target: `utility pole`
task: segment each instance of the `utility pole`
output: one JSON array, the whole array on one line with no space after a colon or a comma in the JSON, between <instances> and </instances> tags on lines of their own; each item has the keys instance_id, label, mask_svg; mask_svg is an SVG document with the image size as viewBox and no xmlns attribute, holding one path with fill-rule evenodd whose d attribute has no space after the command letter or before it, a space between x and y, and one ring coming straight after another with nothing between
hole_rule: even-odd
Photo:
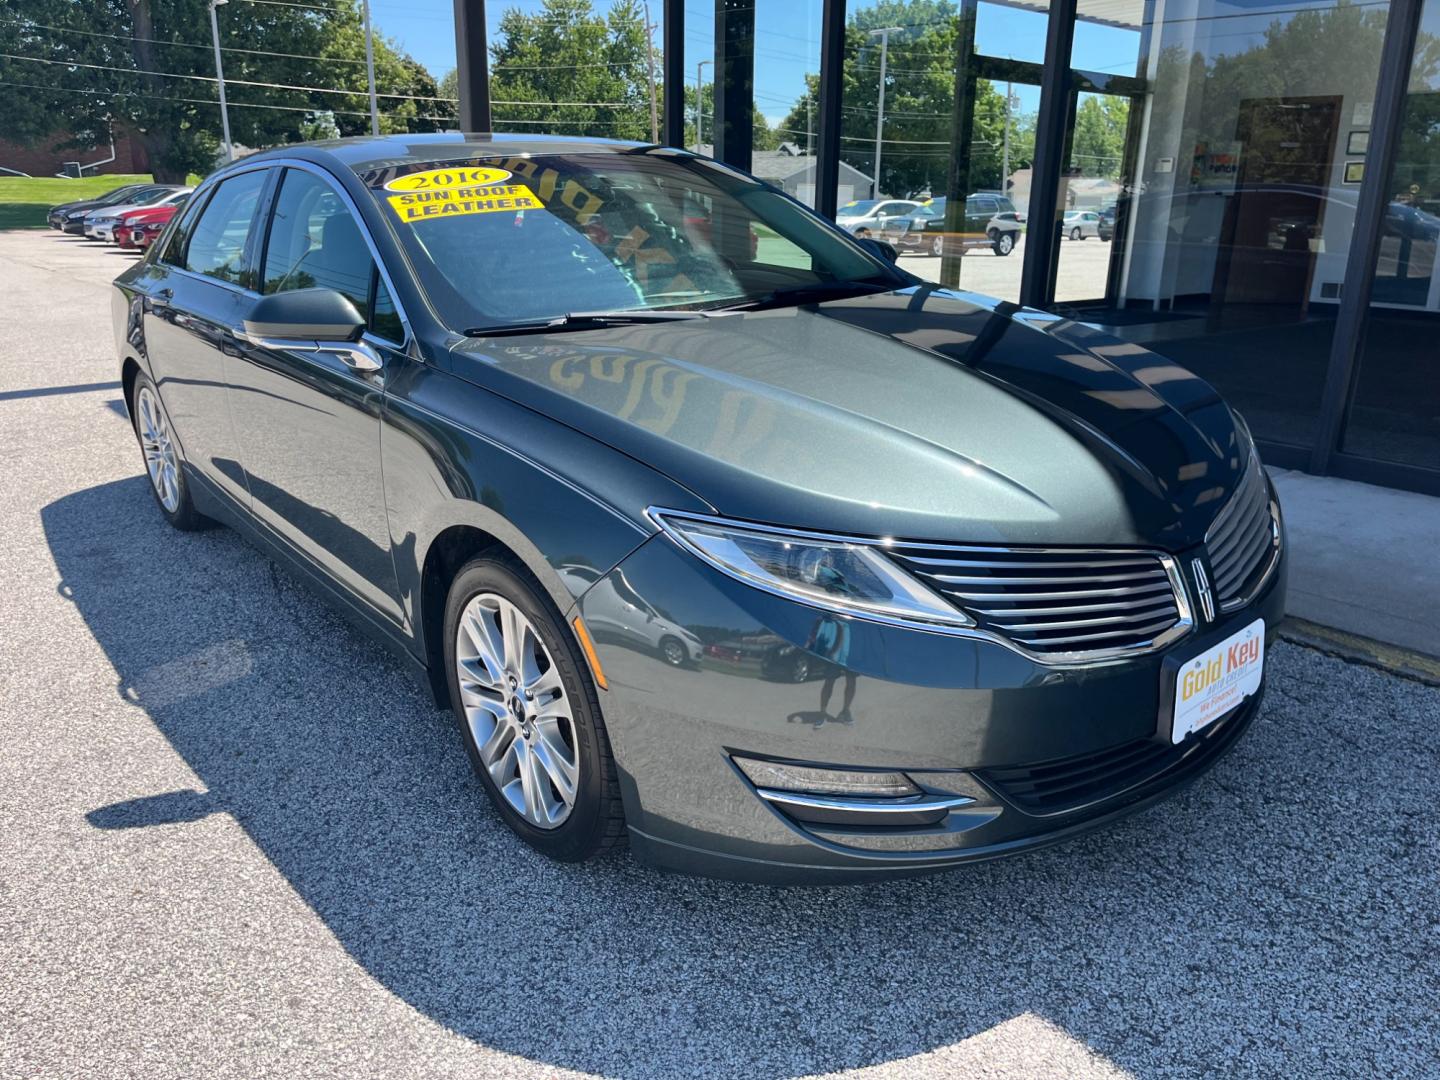
<instances>
[{"instance_id":1,"label":"utility pole","mask_svg":"<svg viewBox=\"0 0 1440 1080\"><path fill-rule=\"evenodd\" d=\"M713 66L713 60L702 60L697 63L697 82L696 133L697 138L696 153L703 153L702 123L703 119L703 68L707 65Z\"/></svg>"},{"instance_id":2,"label":"utility pole","mask_svg":"<svg viewBox=\"0 0 1440 1080\"><path fill-rule=\"evenodd\" d=\"M210 0L208 7L211 22L218 90L222 124L224 153L226 162L233 161L234 157L229 122L219 35L216 8L221 5L226 4L229 0Z\"/></svg>"},{"instance_id":3,"label":"utility pole","mask_svg":"<svg viewBox=\"0 0 1440 1080\"><path fill-rule=\"evenodd\" d=\"M890 33L900 31L902 27L885 27L869 30L868 36L880 35L881 41L881 56L879 76L875 146L875 165L872 198L880 198L880 192L885 90L888 54L888 39Z\"/></svg>"},{"instance_id":4,"label":"utility pole","mask_svg":"<svg viewBox=\"0 0 1440 1080\"><path fill-rule=\"evenodd\" d=\"M362 0L362 7L364 26L369 98L372 135L377 137L380 133L373 50L373 40L371 24L369 0Z\"/></svg>"},{"instance_id":5,"label":"utility pole","mask_svg":"<svg viewBox=\"0 0 1440 1080\"><path fill-rule=\"evenodd\" d=\"M653 34L656 27L651 21L649 4L647 0L644 4L644 13L647 35L647 54L649 78L649 90L651 125L651 143L659 143L659 129L655 66L655 52Z\"/></svg>"},{"instance_id":6,"label":"utility pole","mask_svg":"<svg viewBox=\"0 0 1440 1080\"><path fill-rule=\"evenodd\" d=\"M1007 80L1005 99L1002 162L1001 193L1008 197L1008 179L1010 175L1010 136L1012 97L1012 83Z\"/></svg>"},{"instance_id":7,"label":"utility pole","mask_svg":"<svg viewBox=\"0 0 1440 1080\"><path fill-rule=\"evenodd\" d=\"M649 95L651 126L651 143L659 143L659 127L655 62L655 52L653 36L656 25L651 21L649 3L645 0L644 11L647 35L647 56L649 79Z\"/></svg>"}]
</instances>

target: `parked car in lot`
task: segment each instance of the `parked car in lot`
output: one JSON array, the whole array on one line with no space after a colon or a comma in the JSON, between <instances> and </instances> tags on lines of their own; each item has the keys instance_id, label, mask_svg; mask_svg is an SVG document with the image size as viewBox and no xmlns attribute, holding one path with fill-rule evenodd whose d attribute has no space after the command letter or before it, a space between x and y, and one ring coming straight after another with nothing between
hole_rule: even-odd
<instances>
[{"instance_id":1,"label":"parked car in lot","mask_svg":"<svg viewBox=\"0 0 1440 1080\"><path fill-rule=\"evenodd\" d=\"M927 284L775 189L685 152L603 140L445 134L344 140L254 153L203 182L160 244L116 279L111 313L123 388L157 510L178 530L224 521L288 564L398 657L455 716L462 742L499 817L530 845L560 860L586 859L628 838L640 860L672 869L769 881L854 881L938 870L1063 839L1154 803L1200 775L1240 738L1259 708L1267 647L1283 615L1285 547L1279 507L1245 424L1204 381L1089 327ZM683 629L682 643L765 643L755 662L674 662L658 624ZM692 204L707 207L707 231L683 227Z\"/></svg>"},{"instance_id":2,"label":"parked car in lot","mask_svg":"<svg viewBox=\"0 0 1440 1080\"><path fill-rule=\"evenodd\" d=\"M111 193L115 198L111 201L102 200L81 202L70 204L70 208L60 211L58 215L60 231L74 235L84 235L86 218L100 209L112 209L121 205L145 205L173 190L173 185L143 185L137 189L125 191L121 194Z\"/></svg>"},{"instance_id":3,"label":"parked car in lot","mask_svg":"<svg viewBox=\"0 0 1440 1080\"><path fill-rule=\"evenodd\" d=\"M47 213L47 222L51 228L63 231L68 215L72 212L85 212L97 207L117 205L132 195L156 185L143 183L137 183L120 186L98 197L82 200L74 200L51 207Z\"/></svg>"},{"instance_id":4,"label":"parked car in lot","mask_svg":"<svg viewBox=\"0 0 1440 1080\"><path fill-rule=\"evenodd\" d=\"M1062 236L1072 240L1082 240L1091 236L1100 237L1100 216L1098 212L1087 210L1073 210L1064 212L1062 230Z\"/></svg>"},{"instance_id":5,"label":"parked car in lot","mask_svg":"<svg viewBox=\"0 0 1440 1080\"><path fill-rule=\"evenodd\" d=\"M89 238L106 242L113 241L116 227L127 217L138 212L167 206L176 207L183 205L192 189L185 187L167 187L162 194L139 197L130 202L124 202L115 206L93 210L84 218L84 233Z\"/></svg>"},{"instance_id":6,"label":"parked car in lot","mask_svg":"<svg viewBox=\"0 0 1440 1080\"><path fill-rule=\"evenodd\" d=\"M865 238L880 234L886 223L910 213L920 204L914 200L891 199L870 199L851 202L840 208L836 217L836 224L857 237Z\"/></svg>"},{"instance_id":7,"label":"parked car in lot","mask_svg":"<svg viewBox=\"0 0 1440 1080\"><path fill-rule=\"evenodd\" d=\"M1112 204L1100 209L1097 225L1097 234L1102 241L1108 242L1112 241L1115 233L1116 215L1116 206Z\"/></svg>"},{"instance_id":8,"label":"parked car in lot","mask_svg":"<svg viewBox=\"0 0 1440 1080\"><path fill-rule=\"evenodd\" d=\"M967 197L963 223L958 231L949 231L946 214L947 200L944 196L931 200L904 217L889 222L880 235L899 251L935 255L987 247L997 255L1008 256L1014 249L1024 230L1023 221L1008 196L977 194Z\"/></svg>"},{"instance_id":9,"label":"parked car in lot","mask_svg":"<svg viewBox=\"0 0 1440 1080\"><path fill-rule=\"evenodd\" d=\"M144 250L161 234L168 223L183 206L184 200L126 214L115 227L114 240L120 248Z\"/></svg>"}]
</instances>

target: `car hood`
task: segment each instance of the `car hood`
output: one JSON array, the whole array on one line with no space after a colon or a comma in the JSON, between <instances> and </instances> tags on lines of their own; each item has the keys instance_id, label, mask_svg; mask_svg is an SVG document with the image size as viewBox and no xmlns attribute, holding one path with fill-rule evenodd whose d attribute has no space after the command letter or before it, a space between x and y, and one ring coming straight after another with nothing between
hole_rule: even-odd
<instances>
[{"instance_id":1,"label":"car hood","mask_svg":"<svg viewBox=\"0 0 1440 1080\"><path fill-rule=\"evenodd\" d=\"M534 336L466 339L452 349L453 370L635 457L675 479L723 516L834 532L956 542L1147 544L1179 550L1199 541L1245 465L1246 441L1228 408L1207 383L1159 356L1067 320L929 285L855 299L693 320Z\"/></svg>"}]
</instances>

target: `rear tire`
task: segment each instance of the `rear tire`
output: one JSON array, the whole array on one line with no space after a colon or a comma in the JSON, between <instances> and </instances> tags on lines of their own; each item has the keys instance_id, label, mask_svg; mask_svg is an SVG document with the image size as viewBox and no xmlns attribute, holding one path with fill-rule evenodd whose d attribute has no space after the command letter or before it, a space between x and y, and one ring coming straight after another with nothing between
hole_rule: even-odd
<instances>
[{"instance_id":1,"label":"rear tire","mask_svg":"<svg viewBox=\"0 0 1440 1080\"><path fill-rule=\"evenodd\" d=\"M172 527L182 531L196 531L211 527L214 523L197 510L192 499L184 469L184 459L158 392L152 380L142 371L136 375L128 403L132 426L141 450L153 497L163 516Z\"/></svg>"},{"instance_id":2,"label":"rear tire","mask_svg":"<svg viewBox=\"0 0 1440 1080\"><path fill-rule=\"evenodd\" d=\"M992 235L993 242L992 246L994 253L998 256L1003 257L1007 256L1013 251L1015 244L1013 234L1009 232L1002 232Z\"/></svg>"},{"instance_id":3,"label":"rear tire","mask_svg":"<svg viewBox=\"0 0 1440 1080\"><path fill-rule=\"evenodd\" d=\"M1080 228L1077 227L1071 230L1070 239L1075 240L1080 240L1084 238Z\"/></svg>"},{"instance_id":4,"label":"rear tire","mask_svg":"<svg viewBox=\"0 0 1440 1080\"><path fill-rule=\"evenodd\" d=\"M618 845L626 836L617 772L592 678L556 606L521 566L506 558L483 554L462 566L451 585L444 617L445 664L452 705L473 767L499 815L516 835L540 852L559 861L582 862ZM521 631L509 638L502 626L511 610L521 617L510 624ZM491 642L495 649L475 648L480 638ZM537 687L533 701L525 690Z\"/></svg>"}]
</instances>

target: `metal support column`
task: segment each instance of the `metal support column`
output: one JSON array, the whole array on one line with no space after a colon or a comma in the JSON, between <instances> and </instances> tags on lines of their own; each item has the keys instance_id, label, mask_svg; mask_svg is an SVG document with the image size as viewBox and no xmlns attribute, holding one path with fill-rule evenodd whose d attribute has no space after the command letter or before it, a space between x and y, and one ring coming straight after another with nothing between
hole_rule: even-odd
<instances>
[{"instance_id":1,"label":"metal support column","mask_svg":"<svg viewBox=\"0 0 1440 1080\"><path fill-rule=\"evenodd\" d=\"M1390 199L1389 182L1397 154L1403 113L1424 0L1391 0L1382 51L1363 182L1360 189L1314 445L1311 452L1309 471L1322 475L1329 470L1332 455L1337 451L1368 318L1383 220Z\"/></svg>"},{"instance_id":2,"label":"metal support column","mask_svg":"<svg viewBox=\"0 0 1440 1080\"><path fill-rule=\"evenodd\" d=\"M836 216L842 123L843 66L844 58L846 0L823 0L821 23L818 134L815 179L814 208L824 217L832 219Z\"/></svg>"},{"instance_id":3,"label":"metal support column","mask_svg":"<svg viewBox=\"0 0 1440 1080\"><path fill-rule=\"evenodd\" d=\"M684 0L664 0L662 40L663 52L663 86L662 97L663 121L662 142L671 147L684 147L685 116L684 95L685 80L684 31Z\"/></svg>"},{"instance_id":4,"label":"metal support column","mask_svg":"<svg viewBox=\"0 0 1440 1080\"><path fill-rule=\"evenodd\" d=\"M492 126L486 33L485 0L454 0L454 21L455 25L460 129L467 132L491 132Z\"/></svg>"},{"instance_id":5,"label":"metal support column","mask_svg":"<svg viewBox=\"0 0 1440 1080\"><path fill-rule=\"evenodd\" d=\"M953 142L947 174L945 219L940 274L940 282L950 288L959 287L963 258L963 239L966 228L967 198L971 191L970 170L977 82L975 47L975 35L978 10L977 0L964 0L957 18L954 108L952 122Z\"/></svg>"},{"instance_id":6,"label":"metal support column","mask_svg":"<svg viewBox=\"0 0 1440 1080\"><path fill-rule=\"evenodd\" d=\"M1044 306L1051 301L1053 269L1059 241L1059 216L1057 212L1059 183L1064 165L1067 123L1071 107L1071 56L1077 0L1051 0L1037 126L1020 293L1021 304L1038 307Z\"/></svg>"},{"instance_id":7,"label":"metal support column","mask_svg":"<svg viewBox=\"0 0 1440 1080\"><path fill-rule=\"evenodd\" d=\"M715 0L715 19L714 158L742 170L750 170L753 141L753 112L755 0Z\"/></svg>"}]
</instances>

